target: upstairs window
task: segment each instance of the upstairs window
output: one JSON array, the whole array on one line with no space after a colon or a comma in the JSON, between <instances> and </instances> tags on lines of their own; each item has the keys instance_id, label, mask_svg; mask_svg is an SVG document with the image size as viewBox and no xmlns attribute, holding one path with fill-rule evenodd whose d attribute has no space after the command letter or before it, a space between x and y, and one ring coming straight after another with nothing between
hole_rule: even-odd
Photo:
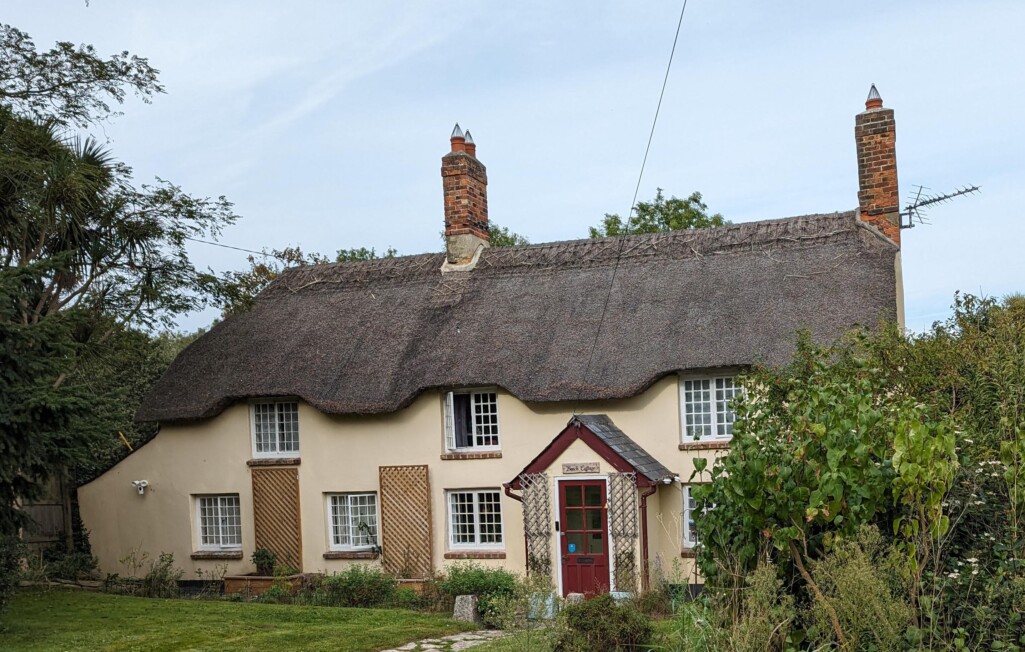
<instances>
[{"instance_id":1,"label":"upstairs window","mask_svg":"<svg viewBox=\"0 0 1025 652\"><path fill-rule=\"evenodd\" d=\"M726 440L732 437L735 416L731 404L732 400L742 392L742 388L737 384L732 376L707 378L683 378L680 385L681 399L681 412L684 442L699 440Z\"/></svg>"},{"instance_id":2,"label":"upstairs window","mask_svg":"<svg viewBox=\"0 0 1025 652\"><path fill-rule=\"evenodd\" d=\"M299 446L298 403L293 401L259 401L251 404L254 457L286 457L298 454Z\"/></svg>"},{"instance_id":3,"label":"upstairs window","mask_svg":"<svg viewBox=\"0 0 1025 652\"><path fill-rule=\"evenodd\" d=\"M501 503L501 493L496 489L467 491L448 491L450 542L450 548L503 548L503 533Z\"/></svg>"},{"instance_id":4,"label":"upstairs window","mask_svg":"<svg viewBox=\"0 0 1025 652\"><path fill-rule=\"evenodd\" d=\"M445 412L446 448L451 451L460 450L495 450L499 448L499 435L497 394L493 391L476 391L450 392L446 395Z\"/></svg>"},{"instance_id":5,"label":"upstairs window","mask_svg":"<svg viewBox=\"0 0 1025 652\"><path fill-rule=\"evenodd\" d=\"M200 548L205 550L240 549L242 545L239 495L235 494L223 495L200 496L196 498L197 508L197 516L200 544Z\"/></svg>"},{"instance_id":6,"label":"upstairs window","mask_svg":"<svg viewBox=\"0 0 1025 652\"><path fill-rule=\"evenodd\" d=\"M338 550L371 549L378 545L378 522L377 493L352 493L350 494L328 494L329 526L331 534L331 549Z\"/></svg>"}]
</instances>

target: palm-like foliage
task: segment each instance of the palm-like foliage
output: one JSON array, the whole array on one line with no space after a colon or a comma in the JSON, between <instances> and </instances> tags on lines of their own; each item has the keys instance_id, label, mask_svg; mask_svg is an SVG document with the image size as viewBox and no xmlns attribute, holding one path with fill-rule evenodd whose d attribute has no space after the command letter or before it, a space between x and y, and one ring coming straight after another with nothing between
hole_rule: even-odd
<instances>
[{"instance_id":1,"label":"palm-like foliage","mask_svg":"<svg viewBox=\"0 0 1025 652\"><path fill-rule=\"evenodd\" d=\"M0 110L0 257L4 270L38 265L39 273L19 288L17 319L24 324L35 323L55 312L78 307L95 315L116 316L119 323L168 320L176 313L196 306L195 273L184 246L186 239L214 233L235 219L226 200L193 199L167 181L137 189L131 184L131 169L115 160L109 150L92 138L68 138L55 122L40 123Z\"/></svg>"}]
</instances>

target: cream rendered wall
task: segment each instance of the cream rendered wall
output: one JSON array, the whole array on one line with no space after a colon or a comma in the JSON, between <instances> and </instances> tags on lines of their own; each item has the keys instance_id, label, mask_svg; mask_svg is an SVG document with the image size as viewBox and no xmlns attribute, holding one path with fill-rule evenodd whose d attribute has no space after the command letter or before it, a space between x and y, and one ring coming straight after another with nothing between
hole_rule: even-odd
<instances>
[{"instance_id":1,"label":"cream rendered wall","mask_svg":"<svg viewBox=\"0 0 1025 652\"><path fill-rule=\"evenodd\" d=\"M688 481L696 454L711 458L715 451L680 451L680 408L677 376L663 378L637 397L615 401L548 404L525 403L498 389L501 459L444 460L443 392L428 391L398 412L375 416L331 416L300 402L300 491L304 572L335 572L354 562L323 558L329 548L325 493L379 491L378 466L422 464L429 465L432 501L434 567L440 570L449 564L445 489L499 488L514 478L566 425L572 414L608 414L614 423L662 463ZM93 549L105 572L126 572L117 561L132 549L172 552L188 577L197 569L211 569L221 562L189 560L196 539L192 495L203 493L239 493L241 502L244 560L229 563L229 572L247 572L253 569L248 559L254 548L251 479L246 461L252 458L248 406L242 402L209 421L187 426L164 427L154 440L96 480L78 490L83 520L90 532ZM668 565L680 557L680 537L661 524L679 523L682 504L680 488L663 486L648 501L650 558L660 555ZM506 559L479 562L523 572L525 556L520 503L502 494L502 506ZM576 441L548 471L550 477L560 477L562 462L601 461L586 445ZM144 498L137 495L129 482L146 478L151 484ZM602 460L602 474L612 470Z\"/></svg>"},{"instance_id":2,"label":"cream rendered wall","mask_svg":"<svg viewBox=\"0 0 1025 652\"><path fill-rule=\"evenodd\" d=\"M164 427L155 438L98 478L78 489L81 518L89 531L92 550L99 560L101 572L127 574L133 570L120 561L131 553L147 553L152 560L162 552L174 553L175 565L185 570L185 578L196 578L196 570L212 571L226 564L230 573L250 570L248 557L254 550L252 488L246 461L251 457L248 410L246 405L236 405L212 420L188 426ZM240 499L244 559L227 561L192 561L189 555L198 548L194 495L237 493ZM149 484L144 495L139 495L130 482L145 479Z\"/></svg>"}]
</instances>

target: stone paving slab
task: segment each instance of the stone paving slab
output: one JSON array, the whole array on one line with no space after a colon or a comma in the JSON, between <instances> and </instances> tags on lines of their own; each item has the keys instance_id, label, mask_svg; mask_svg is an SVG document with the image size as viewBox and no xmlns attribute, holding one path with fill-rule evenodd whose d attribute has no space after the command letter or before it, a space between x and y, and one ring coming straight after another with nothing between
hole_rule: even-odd
<instances>
[{"instance_id":1,"label":"stone paving slab","mask_svg":"<svg viewBox=\"0 0 1025 652\"><path fill-rule=\"evenodd\" d=\"M482 630L462 633L443 637L432 638L411 642L399 647L386 650L381 652L425 652L429 651L448 652L457 652L468 649L505 636L506 632L494 630Z\"/></svg>"}]
</instances>

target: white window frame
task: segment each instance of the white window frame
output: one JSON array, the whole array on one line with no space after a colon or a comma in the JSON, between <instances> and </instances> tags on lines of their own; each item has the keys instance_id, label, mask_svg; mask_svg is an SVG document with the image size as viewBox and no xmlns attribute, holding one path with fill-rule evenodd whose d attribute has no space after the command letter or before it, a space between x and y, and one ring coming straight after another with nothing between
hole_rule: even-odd
<instances>
[{"instance_id":1,"label":"white window frame","mask_svg":"<svg viewBox=\"0 0 1025 652\"><path fill-rule=\"evenodd\" d=\"M689 442L729 441L733 438L732 429L734 420L726 417L735 413L728 405L736 396L744 392L744 388L737 382L737 373L721 373L714 375L680 375L679 380L680 422L681 428L680 432L681 442L685 444ZM687 400L687 383L699 383L708 382L709 401L707 402L710 412L700 414L709 414L710 418L709 428L712 434L702 435L696 438L688 432L688 406L694 403ZM718 389L717 384L721 381L730 381L732 386L723 390L732 390L733 396L725 401L727 405L724 410L720 410L716 394ZM719 434L720 426L730 431L724 434Z\"/></svg>"},{"instance_id":2,"label":"white window frame","mask_svg":"<svg viewBox=\"0 0 1025 652\"><path fill-rule=\"evenodd\" d=\"M251 400L249 404L252 454L254 459L295 458L300 457L301 445L301 430L299 422L299 403L297 399L283 398ZM294 405L296 417L296 450L281 450L279 438L275 438L274 443L275 449L271 451L258 451L257 436L256 413L259 405L275 405L275 423L278 424L280 418L279 405Z\"/></svg>"},{"instance_id":3,"label":"white window frame","mask_svg":"<svg viewBox=\"0 0 1025 652\"><path fill-rule=\"evenodd\" d=\"M499 423L499 394L495 388L475 388L450 391L445 394L444 411L445 447L448 452L484 452L501 450L501 429ZM476 416L476 410L478 403L476 397L484 395L493 395L494 419L496 444L490 445L474 445L478 437L493 436L479 432ZM470 395L470 427L469 438L472 443L468 446L457 446L457 441L455 429L454 395Z\"/></svg>"},{"instance_id":4,"label":"white window frame","mask_svg":"<svg viewBox=\"0 0 1025 652\"><path fill-rule=\"evenodd\" d=\"M473 489L451 489L445 491L445 498L447 518L448 545L450 550L504 550L506 538L504 512L502 504L502 493L500 488L475 488ZM457 543L454 536L453 499L454 494L465 494L468 493L473 494L473 509L474 543ZM493 493L497 495L498 515L498 523L500 530L501 542L481 543L480 493Z\"/></svg>"},{"instance_id":5,"label":"white window frame","mask_svg":"<svg viewBox=\"0 0 1025 652\"><path fill-rule=\"evenodd\" d=\"M242 549L242 518L240 497L238 493L230 493L226 494L203 494L193 496L196 518L197 550L217 551ZM223 544L225 537L224 527L223 503L224 499L234 499L238 515L238 543ZM213 544L204 542L204 523L202 509L203 500L215 500L217 527L217 538L221 543Z\"/></svg>"},{"instance_id":6,"label":"white window frame","mask_svg":"<svg viewBox=\"0 0 1025 652\"><path fill-rule=\"evenodd\" d=\"M334 492L325 494L325 503L327 523L328 544L331 551L366 551L374 549L380 545L381 520L380 515L380 502L377 492L371 491L361 492ZM348 501L353 498L368 497L373 497L375 522L374 543L366 545L356 545L337 543L334 534L334 518L332 500L337 497L344 497ZM348 504L351 533L353 525L352 518L352 503Z\"/></svg>"},{"instance_id":7,"label":"white window frame","mask_svg":"<svg viewBox=\"0 0 1025 652\"><path fill-rule=\"evenodd\" d=\"M696 502L693 498L691 485L683 485L683 511L682 515L683 527L683 548L686 550L692 550L697 548L700 544L700 540L696 531L697 528L692 526L692 521L696 527L696 514L697 510Z\"/></svg>"}]
</instances>

